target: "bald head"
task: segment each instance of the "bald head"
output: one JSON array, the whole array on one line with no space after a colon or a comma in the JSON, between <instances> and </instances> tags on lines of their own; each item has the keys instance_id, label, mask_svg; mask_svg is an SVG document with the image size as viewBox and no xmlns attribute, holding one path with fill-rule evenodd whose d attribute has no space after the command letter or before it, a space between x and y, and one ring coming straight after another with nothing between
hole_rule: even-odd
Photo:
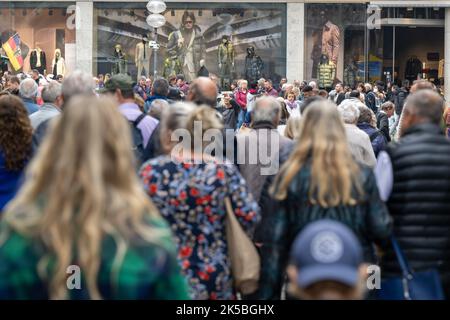
<instances>
[{"instance_id":1,"label":"bald head","mask_svg":"<svg viewBox=\"0 0 450 320\"><path fill-rule=\"evenodd\" d=\"M432 83L427 80L421 79L423 80L418 80L414 81L413 85L410 90L411 93L415 93L421 90L435 90L436 88L433 83Z\"/></svg>"},{"instance_id":2,"label":"bald head","mask_svg":"<svg viewBox=\"0 0 450 320\"><path fill-rule=\"evenodd\" d=\"M433 90L428 89L424 89L412 94L407 98L405 105L402 125L404 129L406 129L414 125L422 123L431 123L439 125L441 121L444 109L444 102L441 96Z\"/></svg>"},{"instance_id":3,"label":"bald head","mask_svg":"<svg viewBox=\"0 0 450 320\"><path fill-rule=\"evenodd\" d=\"M208 77L199 77L190 84L189 91L187 96L187 100L192 102L198 105L207 105L214 108L216 107L217 101L216 101L218 93L216 84Z\"/></svg>"}]
</instances>

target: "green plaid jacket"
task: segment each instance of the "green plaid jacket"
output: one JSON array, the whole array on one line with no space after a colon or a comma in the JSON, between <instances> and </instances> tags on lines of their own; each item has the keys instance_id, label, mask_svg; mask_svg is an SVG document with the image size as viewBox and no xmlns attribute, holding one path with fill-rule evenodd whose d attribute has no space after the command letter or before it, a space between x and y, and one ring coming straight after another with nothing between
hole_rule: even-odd
<instances>
[{"instance_id":1,"label":"green plaid jacket","mask_svg":"<svg viewBox=\"0 0 450 320\"><path fill-rule=\"evenodd\" d=\"M176 258L176 251L170 232L167 237L161 238L160 244L136 243L130 245L125 255L120 269L114 277L111 272L116 250L115 241L110 237L105 237L102 244L101 255L101 263L98 275L98 287L103 299L165 299L174 300L189 299L186 280L181 274ZM0 299L48 299L48 283L40 278L37 271L37 265L40 259L46 252L42 244L37 241L23 236L14 231L5 223L1 221L0 226ZM69 290L69 299L89 299L89 293L83 278L83 270L81 270L81 288ZM162 219L154 219L150 221L154 227L168 231L168 227ZM69 277L74 274L73 272L68 272L68 280L74 279ZM75 260L73 265L77 265Z\"/></svg>"}]
</instances>

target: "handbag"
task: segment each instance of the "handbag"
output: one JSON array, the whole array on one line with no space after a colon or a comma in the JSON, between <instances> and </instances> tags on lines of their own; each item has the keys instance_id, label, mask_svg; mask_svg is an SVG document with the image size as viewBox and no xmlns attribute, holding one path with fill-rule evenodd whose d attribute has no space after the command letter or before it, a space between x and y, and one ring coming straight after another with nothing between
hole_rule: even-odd
<instances>
[{"instance_id":1,"label":"handbag","mask_svg":"<svg viewBox=\"0 0 450 320\"><path fill-rule=\"evenodd\" d=\"M427 271L413 272L410 268L408 262L401 249L395 237L391 237L391 242L402 272L402 276L387 278L381 281L381 288L378 292L378 298L384 300L445 300L440 278L438 271L435 269L425 270Z\"/></svg>"},{"instance_id":2,"label":"handbag","mask_svg":"<svg viewBox=\"0 0 450 320\"><path fill-rule=\"evenodd\" d=\"M228 251L231 262L231 271L235 289L243 295L247 295L253 293L258 289L258 285L260 273L260 258L255 246L243 230L233 211L230 198L226 196L225 200L226 212L226 231L228 247Z\"/></svg>"}]
</instances>

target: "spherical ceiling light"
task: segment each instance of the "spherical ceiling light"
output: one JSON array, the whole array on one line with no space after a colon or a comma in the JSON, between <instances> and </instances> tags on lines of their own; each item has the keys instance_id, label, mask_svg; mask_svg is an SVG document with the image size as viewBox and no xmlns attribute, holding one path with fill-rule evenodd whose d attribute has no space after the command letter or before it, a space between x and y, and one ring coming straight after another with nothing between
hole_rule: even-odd
<instances>
[{"instance_id":1,"label":"spherical ceiling light","mask_svg":"<svg viewBox=\"0 0 450 320\"><path fill-rule=\"evenodd\" d=\"M155 13L157 14L161 13L165 11L167 7L163 0L152 0L148 2L146 6L149 12L150 11L151 13Z\"/></svg>"},{"instance_id":2,"label":"spherical ceiling light","mask_svg":"<svg viewBox=\"0 0 450 320\"><path fill-rule=\"evenodd\" d=\"M166 20L164 16L160 14L149 14L151 15L147 16L146 21L148 25L154 28L159 28L163 26L166 22Z\"/></svg>"}]
</instances>

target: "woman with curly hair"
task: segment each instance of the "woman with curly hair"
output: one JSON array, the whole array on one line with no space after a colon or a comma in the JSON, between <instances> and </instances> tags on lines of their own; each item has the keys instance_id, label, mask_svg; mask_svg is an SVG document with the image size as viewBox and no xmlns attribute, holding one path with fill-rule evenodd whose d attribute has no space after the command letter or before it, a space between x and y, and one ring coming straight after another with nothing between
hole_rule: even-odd
<instances>
[{"instance_id":1,"label":"woman with curly hair","mask_svg":"<svg viewBox=\"0 0 450 320\"><path fill-rule=\"evenodd\" d=\"M13 95L4 95L0 97L0 213L4 207L15 195L19 187L23 170L31 156L32 152L32 128L27 111L22 101L17 97Z\"/></svg>"}]
</instances>

